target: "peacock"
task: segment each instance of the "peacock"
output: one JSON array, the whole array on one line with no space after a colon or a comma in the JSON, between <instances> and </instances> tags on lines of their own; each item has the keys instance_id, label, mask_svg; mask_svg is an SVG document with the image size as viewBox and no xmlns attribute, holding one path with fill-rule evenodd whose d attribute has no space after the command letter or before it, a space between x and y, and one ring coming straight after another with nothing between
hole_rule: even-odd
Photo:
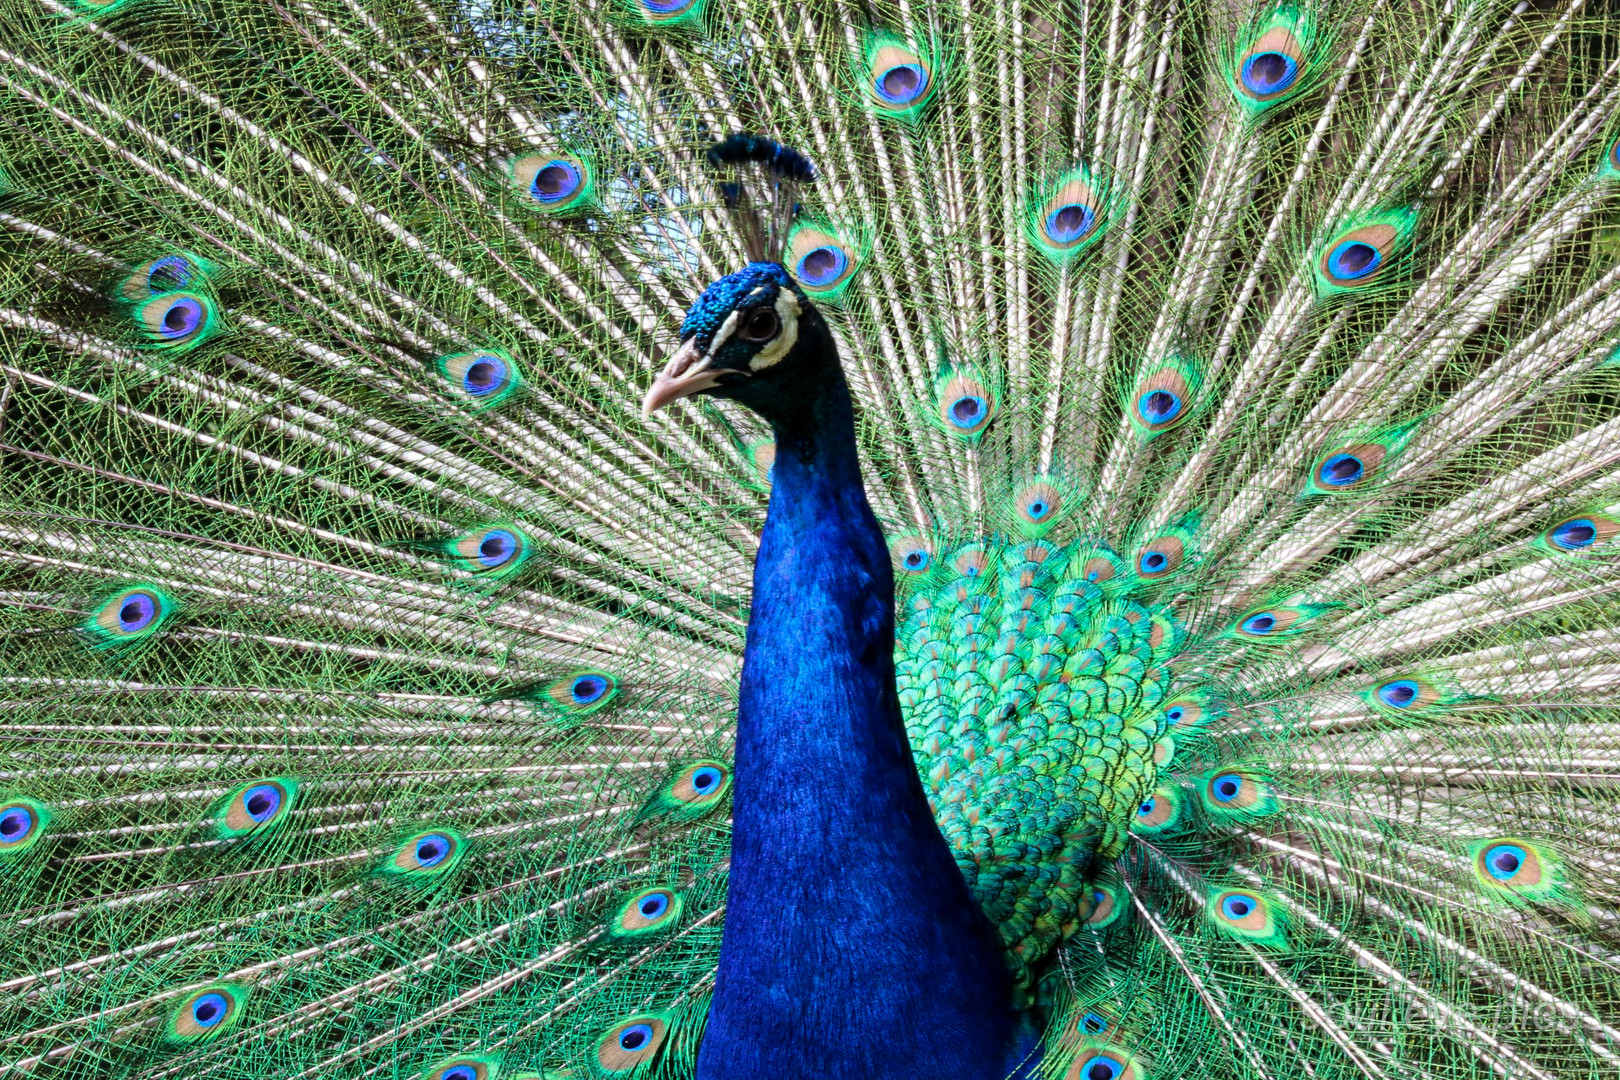
<instances>
[{"instance_id":1,"label":"peacock","mask_svg":"<svg viewBox=\"0 0 1620 1080\"><path fill-rule=\"evenodd\" d=\"M1620 8L1599 0L0 0L0 941L0 1078L563 1080L1595 1080L1620 1073Z\"/></svg>"}]
</instances>

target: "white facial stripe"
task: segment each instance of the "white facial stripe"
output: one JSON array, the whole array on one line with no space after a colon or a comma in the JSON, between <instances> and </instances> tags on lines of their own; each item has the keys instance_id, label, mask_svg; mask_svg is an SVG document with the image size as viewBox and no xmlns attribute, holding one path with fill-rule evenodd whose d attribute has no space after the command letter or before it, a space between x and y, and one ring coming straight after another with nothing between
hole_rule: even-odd
<instances>
[{"instance_id":1,"label":"white facial stripe","mask_svg":"<svg viewBox=\"0 0 1620 1080\"><path fill-rule=\"evenodd\" d=\"M737 328L740 312L737 310L733 310L717 331L704 357L705 361L714 356L725 343L729 337Z\"/></svg>"},{"instance_id":2,"label":"white facial stripe","mask_svg":"<svg viewBox=\"0 0 1620 1080\"><path fill-rule=\"evenodd\" d=\"M780 330L776 337L753 358L750 365L752 370L757 371L767 368L780 361L796 344L798 328L797 323L800 307L797 297L791 290L781 289L778 294L774 305L779 317Z\"/></svg>"}]
</instances>

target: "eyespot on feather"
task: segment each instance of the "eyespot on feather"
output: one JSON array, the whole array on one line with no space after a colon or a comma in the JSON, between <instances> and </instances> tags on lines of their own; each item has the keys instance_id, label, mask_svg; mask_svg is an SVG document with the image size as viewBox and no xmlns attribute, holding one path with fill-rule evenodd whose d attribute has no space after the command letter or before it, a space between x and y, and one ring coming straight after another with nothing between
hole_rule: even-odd
<instances>
[{"instance_id":1,"label":"eyespot on feather","mask_svg":"<svg viewBox=\"0 0 1620 1080\"><path fill-rule=\"evenodd\" d=\"M1562 860L1550 846L1519 837L1498 836L1475 841L1467 848L1474 874L1484 893L1512 901L1567 902L1573 899L1565 878Z\"/></svg>"},{"instance_id":2,"label":"eyespot on feather","mask_svg":"<svg viewBox=\"0 0 1620 1080\"><path fill-rule=\"evenodd\" d=\"M1364 217L1360 223L1347 225L1319 248L1313 260L1318 297L1324 299L1335 295L1368 288L1388 278L1400 252L1406 247L1416 220L1416 213L1408 208Z\"/></svg>"},{"instance_id":3,"label":"eyespot on feather","mask_svg":"<svg viewBox=\"0 0 1620 1080\"><path fill-rule=\"evenodd\" d=\"M1257 25L1231 65L1230 76L1232 88L1238 100L1252 116L1258 115L1301 91L1309 84L1317 34L1314 20L1309 13L1287 6L1280 5L1271 17Z\"/></svg>"},{"instance_id":4,"label":"eyespot on feather","mask_svg":"<svg viewBox=\"0 0 1620 1080\"><path fill-rule=\"evenodd\" d=\"M1545 529L1540 536L1541 547L1556 555L1579 554L1602 549L1620 533L1620 522L1602 513L1590 512L1575 515L1564 519Z\"/></svg>"},{"instance_id":5,"label":"eyespot on feather","mask_svg":"<svg viewBox=\"0 0 1620 1080\"><path fill-rule=\"evenodd\" d=\"M906 534L894 538L890 543L891 556L896 574L904 578L921 578L929 574L935 567L934 542L919 534Z\"/></svg>"},{"instance_id":6,"label":"eyespot on feather","mask_svg":"<svg viewBox=\"0 0 1620 1080\"><path fill-rule=\"evenodd\" d=\"M618 693L618 682L612 674L598 669L584 669L573 673L548 685L545 690L546 697L558 707L576 716L590 715L608 704Z\"/></svg>"},{"instance_id":7,"label":"eyespot on feather","mask_svg":"<svg viewBox=\"0 0 1620 1080\"><path fill-rule=\"evenodd\" d=\"M442 1061L431 1066L421 1074L421 1080L499 1080L501 1073L500 1058L461 1056Z\"/></svg>"},{"instance_id":8,"label":"eyespot on feather","mask_svg":"<svg viewBox=\"0 0 1620 1080\"><path fill-rule=\"evenodd\" d=\"M94 649L118 649L134 645L155 635L174 614L177 604L165 591L151 585L134 585L118 591L100 604L81 628Z\"/></svg>"},{"instance_id":9,"label":"eyespot on feather","mask_svg":"<svg viewBox=\"0 0 1620 1080\"><path fill-rule=\"evenodd\" d=\"M446 356L437 361L438 371L450 386L453 394L474 411L492 408L509 399L523 384L522 374L512 356L501 349L480 349Z\"/></svg>"},{"instance_id":10,"label":"eyespot on feather","mask_svg":"<svg viewBox=\"0 0 1620 1080\"><path fill-rule=\"evenodd\" d=\"M942 380L937 390L937 418L942 427L948 432L967 441L973 441L983 434L994 419L998 409L997 396L987 383L972 372L962 372Z\"/></svg>"},{"instance_id":11,"label":"eyespot on feather","mask_svg":"<svg viewBox=\"0 0 1620 1080\"><path fill-rule=\"evenodd\" d=\"M1266 816L1277 812L1281 808L1270 780L1253 770L1242 768L1222 768L1210 771L1201 780L1199 790L1205 810L1215 819L1244 820Z\"/></svg>"},{"instance_id":12,"label":"eyespot on feather","mask_svg":"<svg viewBox=\"0 0 1620 1080\"><path fill-rule=\"evenodd\" d=\"M980 543L970 543L955 550L949 557L949 569L958 577L978 578L986 574L990 566L990 556L984 544Z\"/></svg>"},{"instance_id":13,"label":"eyespot on feather","mask_svg":"<svg viewBox=\"0 0 1620 1080\"><path fill-rule=\"evenodd\" d=\"M1311 626L1316 618L1339 604L1280 604L1274 606L1252 610L1240 618L1219 636L1251 641L1275 640L1298 634Z\"/></svg>"},{"instance_id":14,"label":"eyespot on feather","mask_svg":"<svg viewBox=\"0 0 1620 1080\"><path fill-rule=\"evenodd\" d=\"M784 246L783 262L805 293L820 302L835 302L841 299L856 277L864 260L863 246L847 238L843 231L830 225L801 222L792 227Z\"/></svg>"},{"instance_id":15,"label":"eyespot on feather","mask_svg":"<svg viewBox=\"0 0 1620 1080\"><path fill-rule=\"evenodd\" d=\"M215 832L224 839L268 834L286 823L299 789L296 781L282 776L241 784L225 797L215 815Z\"/></svg>"},{"instance_id":16,"label":"eyespot on feather","mask_svg":"<svg viewBox=\"0 0 1620 1080\"><path fill-rule=\"evenodd\" d=\"M1190 362L1177 357L1173 357L1142 377L1130 392L1124 409L1139 437L1146 442L1181 425L1193 414L1201 379L1197 368Z\"/></svg>"},{"instance_id":17,"label":"eyespot on feather","mask_svg":"<svg viewBox=\"0 0 1620 1080\"><path fill-rule=\"evenodd\" d=\"M450 564L456 568L481 577L495 579L505 578L516 571L532 555L532 546L526 533L512 525L503 523L485 527L452 539L445 545L444 552Z\"/></svg>"},{"instance_id":18,"label":"eyespot on feather","mask_svg":"<svg viewBox=\"0 0 1620 1080\"><path fill-rule=\"evenodd\" d=\"M672 888L659 886L642 890L627 899L609 920L608 929L610 937L623 940L652 936L672 929L678 925L683 906L683 894Z\"/></svg>"},{"instance_id":19,"label":"eyespot on feather","mask_svg":"<svg viewBox=\"0 0 1620 1080\"><path fill-rule=\"evenodd\" d=\"M687 764L651 795L637 816L638 821L653 817L667 817L679 820L690 820L703 816L721 803L731 788L731 774L729 766L717 760L703 759Z\"/></svg>"},{"instance_id":20,"label":"eyespot on feather","mask_svg":"<svg viewBox=\"0 0 1620 1080\"><path fill-rule=\"evenodd\" d=\"M133 304L138 304L158 295L197 288L205 280L214 273L214 265L189 253L174 252L137 265L118 286L117 293L122 299Z\"/></svg>"},{"instance_id":21,"label":"eyespot on feather","mask_svg":"<svg viewBox=\"0 0 1620 1080\"><path fill-rule=\"evenodd\" d=\"M1124 1050L1114 1045L1086 1038L1079 1046L1072 1064L1062 1075L1064 1080L1147 1080L1147 1075L1135 1058Z\"/></svg>"},{"instance_id":22,"label":"eyespot on feather","mask_svg":"<svg viewBox=\"0 0 1620 1080\"><path fill-rule=\"evenodd\" d=\"M526 205L542 213L556 215L584 209L592 204L595 188L594 170L590 161L579 154L529 154L512 160L509 170L509 184L526 199Z\"/></svg>"},{"instance_id":23,"label":"eyespot on feather","mask_svg":"<svg viewBox=\"0 0 1620 1080\"><path fill-rule=\"evenodd\" d=\"M407 882L426 882L441 879L455 869L465 855L466 843L459 833L445 829L431 829L414 834L399 844L378 870L384 876Z\"/></svg>"},{"instance_id":24,"label":"eyespot on feather","mask_svg":"<svg viewBox=\"0 0 1620 1080\"><path fill-rule=\"evenodd\" d=\"M891 34L876 32L867 37L860 75L865 106L880 115L906 120L917 120L937 94L941 73L934 57L915 45Z\"/></svg>"},{"instance_id":25,"label":"eyespot on feather","mask_svg":"<svg viewBox=\"0 0 1620 1080\"><path fill-rule=\"evenodd\" d=\"M669 1019L662 1014L647 1014L626 1019L613 1026L599 1038L595 1054L596 1062L602 1075L610 1077L627 1076L656 1059L668 1033Z\"/></svg>"},{"instance_id":26,"label":"eyespot on feather","mask_svg":"<svg viewBox=\"0 0 1620 1080\"><path fill-rule=\"evenodd\" d=\"M645 23L656 26L667 27L690 25L701 19L707 0L624 0Z\"/></svg>"},{"instance_id":27,"label":"eyespot on feather","mask_svg":"<svg viewBox=\"0 0 1620 1080\"><path fill-rule=\"evenodd\" d=\"M1027 216L1027 227L1037 247L1056 265L1065 265L1091 246L1102 235L1108 216L1106 194L1085 168L1077 168L1056 178L1033 194Z\"/></svg>"},{"instance_id":28,"label":"eyespot on feather","mask_svg":"<svg viewBox=\"0 0 1620 1080\"><path fill-rule=\"evenodd\" d=\"M187 349L204 342L218 327L218 312L214 300L199 292L178 290L154 295L134 306L136 318L150 344L164 349Z\"/></svg>"},{"instance_id":29,"label":"eyespot on feather","mask_svg":"<svg viewBox=\"0 0 1620 1080\"><path fill-rule=\"evenodd\" d=\"M241 983L221 982L192 991L169 1012L165 1027L165 1041L178 1044L203 1042L212 1039L229 1030L240 1021L247 994L247 987Z\"/></svg>"},{"instance_id":30,"label":"eyespot on feather","mask_svg":"<svg viewBox=\"0 0 1620 1080\"><path fill-rule=\"evenodd\" d=\"M1442 702L1443 698L1441 691L1431 683L1417 676L1405 676L1378 683L1365 693L1366 700L1376 709L1389 715L1415 715L1425 713L1430 707Z\"/></svg>"},{"instance_id":31,"label":"eyespot on feather","mask_svg":"<svg viewBox=\"0 0 1620 1080\"><path fill-rule=\"evenodd\" d=\"M50 825L52 813L45 804L25 796L12 796L0 802L0 864L19 857L37 845Z\"/></svg>"},{"instance_id":32,"label":"eyespot on feather","mask_svg":"<svg viewBox=\"0 0 1620 1080\"><path fill-rule=\"evenodd\" d=\"M1186 826L1188 822L1188 808L1184 790L1178 784L1162 783L1154 788L1150 796L1139 805L1130 826L1133 832L1149 835L1156 835L1176 831Z\"/></svg>"},{"instance_id":33,"label":"eyespot on feather","mask_svg":"<svg viewBox=\"0 0 1620 1080\"><path fill-rule=\"evenodd\" d=\"M1253 890L1245 889L1229 889L1213 893L1205 906L1206 917L1219 929L1230 935L1247 940L1255 944L1281 947L1286 945L1286 929L1282 914L1276 905Z\"/></svg>"}]
</instances>

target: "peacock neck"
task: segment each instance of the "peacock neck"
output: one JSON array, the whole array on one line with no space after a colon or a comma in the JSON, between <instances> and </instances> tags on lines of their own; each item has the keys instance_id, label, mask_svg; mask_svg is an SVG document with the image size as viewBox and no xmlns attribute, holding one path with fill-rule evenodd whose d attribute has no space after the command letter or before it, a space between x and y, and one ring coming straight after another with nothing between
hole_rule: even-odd
<instances>
[{"instance_id":1,"label":"peacock neck","mask_svg":"<svg viewBox=\"0 0 1620 1080\"><path fill-rule=\"evenodd\" d=\"M726 921L714 1002L700 1057L699 1076L707 1080L790 1077L1003 1080L1028 1049L1027 1021L1016 1012L999 939L971 895L932 816L905 733L894 680L894 587L887 546L862 488L849 393L834 365L790 419L776 421L777 453L770 507L755 567L754 592L741 684L735 761L733 846Z\"/></svg>"}]
</instances>

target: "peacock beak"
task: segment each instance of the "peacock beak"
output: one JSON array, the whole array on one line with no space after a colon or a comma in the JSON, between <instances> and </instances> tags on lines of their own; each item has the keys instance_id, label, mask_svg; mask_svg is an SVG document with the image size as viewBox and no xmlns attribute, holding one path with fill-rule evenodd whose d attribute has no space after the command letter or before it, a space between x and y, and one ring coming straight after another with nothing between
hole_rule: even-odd
<instances>
[{"instance_id":1,"label":"peacock beak","mask_svg":"<svg viewBox=\"0 0 1620 1080\"><path fill-rule=\"evenodd\" d=\"M684 342L661 371L648 391L642 405L642 414L644 419L671 402L714 386L727 371L712 367L712 356L705 355L698 345L698 339L694 337Z\"/></svg>"}]
</instances>

